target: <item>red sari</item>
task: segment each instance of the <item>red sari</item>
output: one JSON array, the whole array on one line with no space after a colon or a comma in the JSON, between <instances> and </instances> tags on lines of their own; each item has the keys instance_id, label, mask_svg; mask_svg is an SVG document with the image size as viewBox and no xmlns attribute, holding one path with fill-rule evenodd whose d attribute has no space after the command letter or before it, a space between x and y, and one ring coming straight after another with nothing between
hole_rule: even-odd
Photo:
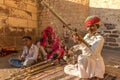
<instances>
[{"instance_id":1,"label":"red sari","mask_svg":"<svg viewBox=\"0 0 120 80\"><path fill-rule=\"evenodd\" d=\"M43 39L40 41L40 45L42 46L45 48L48 46L48 42L51 49L51 51L47 52L47 59L49 59L52 58L55 54L57 54L57 57L54 60L62 58L64 54L64 49L61 47L61 44L59 39L58 36L55 35L55 33L54 33L53 28L50 26L47 27L43 30ZM49 33L49 35L48 34ZM50 36L50 37L49 37Z\"/></svg>"}]
</instances>

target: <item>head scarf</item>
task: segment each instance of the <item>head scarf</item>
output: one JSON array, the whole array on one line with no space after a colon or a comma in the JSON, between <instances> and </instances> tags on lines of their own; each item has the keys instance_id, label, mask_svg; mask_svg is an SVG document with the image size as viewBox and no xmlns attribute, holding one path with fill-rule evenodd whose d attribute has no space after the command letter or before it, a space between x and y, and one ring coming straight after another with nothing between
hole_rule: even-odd
<instances>
[{"instance_id":1,"label":"head scarf","mask_svg":"<svg viewBox=\"0 0 120 80\"><path fill-rule=\"evenodd\" d=\"M85 19L85 24L86 26L90 26L94 24L100 24L100 18L96 16L88 16L86 20Z\"/></svg>"},{"instance_id":2,"label":"head scarf","mask_svg":"<svg viewBox=\"0 0 120 80\"><path fill-rule=\"evenodd\" d=\"M43 31L42 36L43 34L43 40L41 42L40 40L40 44L41 46L45 46L46 45L47 37L48 37L47 33L49 32L52 37L54 37L54 35L55 35L52 27L51 26L47 26Z\"/></svg>"},{"instance_id":3,"label":"head scarf","mask_svg":"<svg viewBox=\"0 0 120 80\"><path fill-rule=\"evenodd\" d=\"M64 51L61 47L61 43L58 37L58 35L57 37L52 27L51 26L47 26L43 31L42 36L43 34L43 39L44 40L40 41L40 45L44 47L48 44L46 44L47 42L47 37L48 37L47 33L49 32L52 38L51 45L52 51L48 54L47 55L47 59L48 59L53 55L54 58L55 57L57 59L61 58L63 55ZM55 54L55 51L59 51L61 53L58 57L58 55L54 55L52 54Z\"/></svg>"},{"instance_id":4,"label":"head scarf","mask_svg":"<svg viewBox=\"0 0 120 80\"><path fill-rule=\"evenodd\" d=\"M52 27L50 26L46 27L43 31L43 39L44 40L40 41L40 45L42 46L46 46L48 34L47 36L48 31L49 32L52 38L52 43L51 41L52 47L52 49L55 50L59 48L60 44L60 42L58 36L56 36L54 31Z\"/></svg>"}]
</instances>

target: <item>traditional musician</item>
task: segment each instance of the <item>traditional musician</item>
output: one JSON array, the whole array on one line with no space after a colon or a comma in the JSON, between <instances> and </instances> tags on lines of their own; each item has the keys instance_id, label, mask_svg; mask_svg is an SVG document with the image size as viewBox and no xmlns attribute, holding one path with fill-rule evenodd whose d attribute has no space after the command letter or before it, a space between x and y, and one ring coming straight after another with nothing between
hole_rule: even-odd
<instances>
[{"instance_id":1,"label":"traditional musician","mask_svg":"<svg viewBox=\"0 0 120 80\"><path fill-rule=\"evenodd\" d=\"M56 61L62 58L64 54L64 50L61 46L61 43L58 37L59 36L56 36L54 32L52 27L50 26L49 26L45 28L42 33L43 37L40 41L40 47L42 50L43 55L45 56L47 60L50 59L52 59L53 61L57 60Z\"/></svg>"},{"instance_id":2,"label":"traditional musician","mask_svg":"<svg viewBox=\"0 0 120 80\"><path fill-rule=\"evenodd\" d=\"M16 67L21 67L22 68L30 66L36 62L38 57L38 49L36 45L32 44L32 38L29 36L24 36L23 39L24 46L22 55L21 55L19 59L17 58L11 58L9 61L10 64Z\"/></svg>"},{"instance_id":3,"label":"traditional musician","mask_svg":"<svg viewBox=\"0 0 120 80\"><path fill-rule=\"evenodd\" d=\"M78 43L78 44L74 46L71 48L70 49L68 53L69 54L73 53L78 50L81 50L82 52L82 54L78 56L78 59L77 64L73 65L72 64L68 65L65 66L64 71L67 74L77 76L81 78L83 80L89 80L89 79L94 77L95 78L103 78L103 76L105 72L105 67L103 59L101 55L101 51L103 47L104 42L104 38L98 33L97 32L98 27L99 29L100 18L96 16L90 16L86 19L85 24L87 27L87 31L89 32L85 35L84 40L90 45L89 47L87 46L83 43L82 44L82 39L77 36L79 35L74 34L72 37L74 41Z\"/></svg>"}]
</instances>

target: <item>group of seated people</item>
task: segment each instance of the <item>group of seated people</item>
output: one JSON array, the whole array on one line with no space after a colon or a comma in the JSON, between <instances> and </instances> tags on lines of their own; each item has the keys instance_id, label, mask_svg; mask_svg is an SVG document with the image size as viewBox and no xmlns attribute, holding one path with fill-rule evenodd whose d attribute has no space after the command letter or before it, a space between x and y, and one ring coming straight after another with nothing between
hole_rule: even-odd
<instances>
[{"instance_id":1,"label":"group of seated people","mask_svg":"<svg viewBox=\"0 0 120 80\"><path fill-rule=\"evenodd\" d=\"M101 54L102 49L104 44L104 40L103 36L100 35L97 30L99 29L100 25L100 18L96 16L88 16L88 17L85 21L85 22L87 33L84 38L77 34L73 34L72 37L73 41L77 44L75 45L69 49L67 54L70 55L74 53L79 50L83 51L81 52L83 53L79 55L77 59L77 63L73 64L66 65L64 68L64 72L67 74L75 76L77 76L82 80L91 80L92 78L96 78L93 80L103 80L105 71L105 66L103 58ZM61 42L59 38L55 34L52 27L48 26L43 30L42 35L40 39L36 44L37 45L32 44L32 40L31 37L27 36L24 36L23 38L23 42L25 46L24 46L22 55L19 59L13 58L9 60L10 64L17 67L26 67L31 65L37 62L39 49L41 50L40 54L41 53L44 59L42 60L48 60L55 62L61 59L64 55L65 51L63 47L61 46Z\"/></svg>"},{"instance_id":2,"label":"group of seated people","mask_svg":"<svg viewBox=\"0 0 120 80\"><path fill-rule=\"evenodd\" d=\"M31 66L31 65L36 63L38 59L38 57L42 59L40 60L50 60L55 63L56 62L57 62L62 58L64 54L64 50L61 46L61 44L60 40L56 34L55 36L55 33L52 27L50 26L49 26L45 28L42 32L41 38L37 42L36 44L33 44L32 39L30 36L25 36L22 38L24 46L22 55L18 58L13 58L9 59L9 63L14 66L16 67L20 67L22 68L26 67Z\"/></svg>"}]
</instances>

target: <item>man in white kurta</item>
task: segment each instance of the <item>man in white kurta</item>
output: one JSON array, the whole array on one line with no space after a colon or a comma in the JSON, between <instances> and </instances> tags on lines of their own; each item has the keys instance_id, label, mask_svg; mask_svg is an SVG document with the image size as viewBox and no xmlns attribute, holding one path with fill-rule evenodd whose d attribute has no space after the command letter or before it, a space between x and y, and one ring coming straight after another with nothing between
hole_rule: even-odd
<instances>
[{"instance_id":1,"label":"man in white kurta","mask_svg":"<svg viewBox=\"0 0 120 80\"><path fill-rule=\"evenodd\" d=\"M82 54L78 56L77 64L73 65L72 64L65 66L64 71L67 74L77 76L83 79L88 79L94 77L103 78L103 76L105 72L105 67L103 59L101 55L101 51L103 47L104 42L104 38L99 34L96 32L98 28L97 26L98 24L96 26L96 23L101 20L97 20L97 22L92 23L91 21L91 24L89 19L89 23L86 23L86 27L87 25L88 27L87 26L88 34L85 35L84 39L90 46L91 47L87 47L84 43L81 42L74 46L72 48L73 53L78 50L81 50L82 52ZM93 15L91 19L94 20L95 15L94 17ZM75 38L73 39L77 41Z\"/></svg>"}]
</instances>

